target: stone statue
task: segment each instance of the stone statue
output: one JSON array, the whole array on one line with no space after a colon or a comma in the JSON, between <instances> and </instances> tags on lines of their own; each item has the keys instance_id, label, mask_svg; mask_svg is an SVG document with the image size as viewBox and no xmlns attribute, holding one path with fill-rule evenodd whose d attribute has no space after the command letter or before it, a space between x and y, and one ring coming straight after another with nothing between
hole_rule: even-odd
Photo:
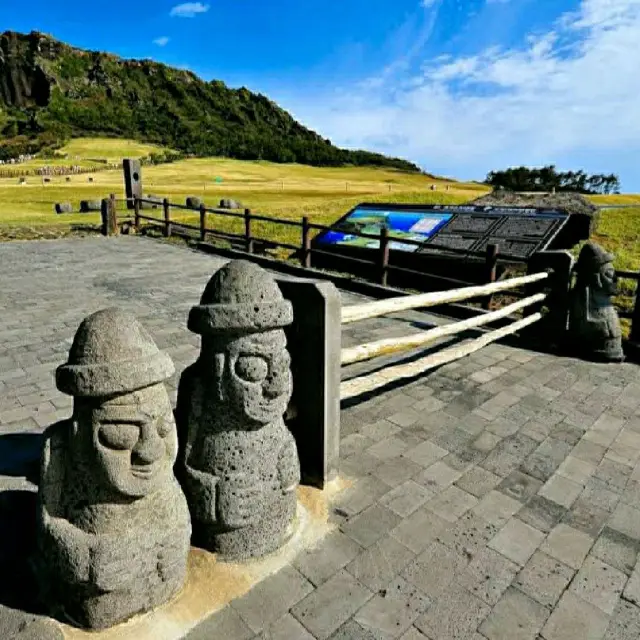
<instances>
[{"instance_id":1,"label":"stone statue","mask_svg":"<svg viewBox=\"0 0 640 640\"><path fill-rule=\"evenodd\" d=\"M185 579L191 527L187 502L172 472L178 449L176 425L168 395L163 383L175 372L171 359L159 350L148 333L133 316L117 309L105 309L84 319L76 334L67 362L56 370L57 389L75 397L72 418L50 426L45 435L38 500L37 547L34 563L42 599L52 614L83 628L103 629L167 602L182 588Z\"/></svg>"},{"instance_id":2,"label":"stone statue","mask_svg":"<svg viewBox=\"0 0 640 640\"><path fill-rule=\"evenodd\" d=\"M599 245L589 242L582 248L576 265L577 279L571 295L569 321L570 338L577 352L586 357L602 361L619 362L624 360L619 317L611 299L617 290L617 279L612 262L615 257L603 250Z\"/></svg>"},{"instance_id":3,"label":"stone statue","mask_svg":"<svg viewBox=\"0 0 640 640\"><path fill-rule=\"evenodd\" d=\"M263 556L281 547L292 535L297 505L296 488L301 478L296 444L283 419L292 391L292 381L284 327L293 322L292 304L285 300L275 280L264 270L250 262L238 260L229 263L215 273L205 288L200 304L191 309L188 325L190 330L202 336L201 350L198 360L183 373L179 384L177 414L180 445L177 472L188 500L193 523L194 543L219 554L222 559L241 560Z\"/></svg>"}]
</instances>

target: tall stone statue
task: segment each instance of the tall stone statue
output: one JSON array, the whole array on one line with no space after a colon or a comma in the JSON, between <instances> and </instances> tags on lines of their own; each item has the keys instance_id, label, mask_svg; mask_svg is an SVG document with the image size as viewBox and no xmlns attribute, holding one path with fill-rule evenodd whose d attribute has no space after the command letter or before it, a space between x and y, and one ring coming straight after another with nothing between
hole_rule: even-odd
<instances>
[{"instance_id":1,"label":"tall stone statue","mask_svg":"<svg viewBox=\"0 0 640 640\"><path fill-rule=\"evenodd\" d=\"M571 295L569 321L570 338L577 353L589 358L603 361L620 362L624 359L620 324L617 312L611 299L617 290L617 279L613 265L614 256L604 251L599 245L590 242L583 247L576 265L577 279Z\"/></svg>"},{"instance_id":2,"label":"tall stone statue","mask_svg":"<svg viewBox=\"0 0 640 640\"><path fill-rule=\"evenodd\" d=\"M292 391L292 379L284 329L294 319L291 304L284 299L276 282L267 272L250 262L238 260L229 263L215 273L205 288L200 304L191 309L188 325L190 330L202 336L201 350L198 360L184 372L179 384L177 413L180 447L177 473L187 496L193 523L194 543L220 554L222 558L240 560L263 556L281 547L292 534L297 505L296 488L301 478L296 444L283 419Z\"/></svg>"},{"instance_id":3,"label":"tall stone statue","mask_svg":"<svg viewBox=\"0 0 640 640\"><path fill-rule=\"evenodd\" d=\"M167 602L182 588L185 579L191 527L187 502L172 472L178 448L175 420L164 382L175 372L171 359L159 350L148 333L133 316L117 309L107 309L91 315L81 323L70 350L68 362L56 370L57 389L75 397L72 418L50 426L45 435L38 500L37 550L34 563L42 597L52 614L84 628L103 629Z\"/></svg>"}]
</instances>

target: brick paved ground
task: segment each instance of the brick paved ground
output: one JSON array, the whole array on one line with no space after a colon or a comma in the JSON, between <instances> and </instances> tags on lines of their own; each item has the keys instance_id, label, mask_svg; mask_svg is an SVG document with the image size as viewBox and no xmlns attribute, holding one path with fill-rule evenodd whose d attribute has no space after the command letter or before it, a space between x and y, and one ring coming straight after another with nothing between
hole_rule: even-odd
<instances>
[{"instance_id":1,"label":"brick paved ground","mask_svg":"<svg viewBox=\"0 0 640 640\"><path fill-rule=\"evenodd\" d=\"M633 365L597 365L493 344L478 354L444 367L420 380L342 411L342 472L358 481L337 499L332 517L340 528L327 539L192 632L190 638L298 640L322 639L483 640L636 640L640 635L640 440L640 368ZM197 339L185 330L186 315L216 264L216 259L138 238L119 238L0 245L0 491L0 497L35 489L24 477L38 435L47 424L69 414L70 404L53 386L52 369L63 360L81 317L110 304L125 306L137 314L182 370L196 354ZM343 340L351 344L406 331L426 315L417 313L351 325ZM7 547L24 543L11 527L0 526Z\"/></svg>"}]
</instances>

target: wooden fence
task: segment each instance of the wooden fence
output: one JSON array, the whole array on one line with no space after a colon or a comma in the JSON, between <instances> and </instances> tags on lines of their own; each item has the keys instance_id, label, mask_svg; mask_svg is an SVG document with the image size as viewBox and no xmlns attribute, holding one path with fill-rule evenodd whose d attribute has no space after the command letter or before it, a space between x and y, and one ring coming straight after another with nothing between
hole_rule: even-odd
<instances>
[{"instance_id":1,"label":"wooden fence","mask_svg":"<svg viewBox=\"0 0 640 640\"><path fill-rule=\"evenodd\" d=\"M134 216L126 220L139 229L143 221L161 229L165 237L176 235L198 239L204 243L210 236L234 243L250 254L281 248L294 251L302 267L311 268L313 254L326 255L345 261L373 266L380 284L387 285L389 274L394 273L420 277L463 291L470 283L462 280L390 264L390 237L388 229L383 227L378 235L349 231L354 236L379 240L379 246L375 259L369 260L359 257L336 254L312 247L311 242L314 232L333 230L332 227L311 222L306 215L299 221L282 219L253 213L250 209L234 210L207 207L203 204L197 209L171 202L167 199L134 198ZM300 228L300 245L255 236L253 221L268 222L269 224ZM497 266L502 259L498 245L492 244L487 247L485 259L466 256L466 260L482 270L486 284L497 283ZM496 293L508 294L513 299L523 298L523 293L517 289L519 280L513 279L498 282L500 286L479 296L479 301L484 309L489 309L492 296ZM631 320L630 342L640 344L640 285L635 296L633 311L619 309L619 317ZM244 233L234 233L208 227L208 214L244 220ZM113 195L103 201L103 233L114 233L119 226L116 220L116 202L124 202ZM199 225L194 225L172 219L173 209L184 211L199 211ZM616 271L619 278L634 280L640 284L640 272ZM144 204L162 209L162 217L147 215ZM402 244L422 246L420 241L403 239ZM446 248L450 254L465 254L463 249ZM107 224L107 214L111 210L114 221ZM466 299L457 297L457 301Z\"/></svg>"}]
</instances>

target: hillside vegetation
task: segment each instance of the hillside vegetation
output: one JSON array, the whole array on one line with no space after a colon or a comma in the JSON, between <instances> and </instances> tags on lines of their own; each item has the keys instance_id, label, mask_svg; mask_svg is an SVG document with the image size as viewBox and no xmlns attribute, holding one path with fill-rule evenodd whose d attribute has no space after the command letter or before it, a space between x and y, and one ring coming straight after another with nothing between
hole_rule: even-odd
<instances>
[{"instance_id":1,"label":"hillside vegetation","mask_svg":"<svg viewBox=\"0 0 640 640\"><path fill-rule=\"evenodd\" d=\"M410 162L364 151L343 150L297 122L287 112L263 95L253 93L246 88L230 89L222 81L205 82L191 72L174 68L148 60L124 60L114 55L77 49L37 32L28 35L7 31L0 36L0 130L3 139L0 145L0 160L56 147L70 138L91 135L125 138L166 146L189 154L302 163L317 166L340 166L346 164L362 166L385 166L415 172L420 170Z\"/></svg>"}]
</instances>

